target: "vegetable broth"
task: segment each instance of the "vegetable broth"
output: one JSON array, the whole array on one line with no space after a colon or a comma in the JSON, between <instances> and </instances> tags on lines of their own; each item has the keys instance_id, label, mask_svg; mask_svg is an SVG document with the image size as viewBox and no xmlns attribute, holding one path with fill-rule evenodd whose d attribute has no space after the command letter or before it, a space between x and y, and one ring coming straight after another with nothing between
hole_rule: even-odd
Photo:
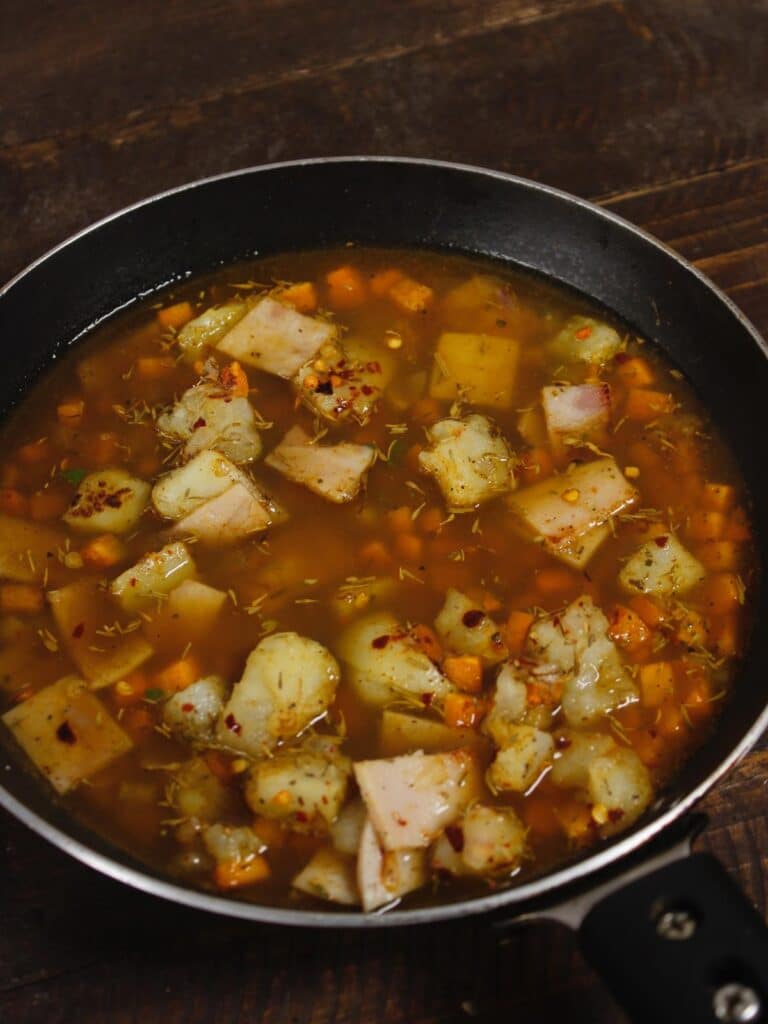
<instances>
[{"instance_id":1,"label":"vegetable broth","mask_svg":"<svg viewBox=\"0 0 768 1024\"><path fill-rule=\"evenodd\" d=\"M753 561L745 491L733 460L685 378L654 347L567 290L491 263L425 252L350 249L290 254L235 266L177 287L116 317L63 357L3 425L0 564L0 711L39 769L53 781L71 812L141 859L191 885L224 890L258 903L317 907L331 895L321 867L300 891L291 883L318 851L339 848L332 813L303 804L292 779L266 799L266 768L297 751L332 769L341 809L363 801L385 860L365 909L405 900L439 901L512 883L563 862L632 823L713 727L744 647ZM286 632L317 643L338 663L323 676L326 697L295 726L253 741L233 702L251 651ZM127 524L124 500L86 502L88 481L114 469L151 486L223 447L247 479L226 478L266 520L240 533L229 511L204 528L191 520L202 499L182 488L183 515L159 514L157 492L135 492L139 514ZM452 815L430 819L416 845L406 846L381 823L388 795L353 764L395 757L405 771L418 751L462 760ZM25 742L15 715L64 677L75 677L100 704L62 712L52 754L32 720ZM202 381L212 402L246 401L256 412L250 434L239 423L194 449L196 434L213 426L183 398ZM215 719L196 737L172 720L168 703L191 685L214 677ZM112 755L96 748L93 772L72 765L80 718L105 714L119 726ZM269 317L300 344L314 330L323 341L289 371L265 372ZM139 560L175 543L179 581L135 597ZM377 659L417 650L426 687L375 680ZM329 466L302 468L344 441L343 458L357 460L329 501ZM361 859L341 841L346 906L359 897ZM187 326L211 308L231 310L231 319L204 343ZM378 614L398 623L373 631L374 661L354 632ZM286 666L319 653L290 643ZM306 432L276 456L273 449L297 425ZM62 687L63 705L83 687L74 679ZM243 333L259 309L261 320L242 345ZM33 523L31 545L13 530ZM286 308L309 320L283 322ZM444 727L424 737L422 723Z\"/></svg>"}]
</instances>

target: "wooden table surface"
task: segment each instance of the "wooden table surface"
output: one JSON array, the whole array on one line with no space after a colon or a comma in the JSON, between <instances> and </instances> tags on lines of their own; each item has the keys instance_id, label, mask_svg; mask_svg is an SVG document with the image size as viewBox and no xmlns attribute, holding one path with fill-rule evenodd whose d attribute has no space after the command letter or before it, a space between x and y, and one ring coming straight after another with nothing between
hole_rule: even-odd
<instances>
[{"instance_id":1,"label":"wooden table surface","mask_svg":"<svg viewBox=\"0 0 768 1024\"><path fill-rule=\"evenodd\" d=\"M129 202L192 179L271 160L354 153L404 155L474 163L520 174L594 200L649 229L708 273L765 333L768 329L768 2L761 0L368 0L354 5L337 0L132 0L68 0L1 0L0 21L0 278L4 280L65 236ZM466 921L425 931L329 935L247 925L186 911L129 891L84 869L3 814L0 818L0 1020L6 1024L252 1023L420 1024L480 1020L622 1022L623 1016L577 953L572 936L550 925L533 926L499 940L480 922ZM747 758L704 803L711 822L699 843L719 856L765 914L767 906L768 830L765 817L768 756L764 747Z\"/></svg>"}]
</instances>

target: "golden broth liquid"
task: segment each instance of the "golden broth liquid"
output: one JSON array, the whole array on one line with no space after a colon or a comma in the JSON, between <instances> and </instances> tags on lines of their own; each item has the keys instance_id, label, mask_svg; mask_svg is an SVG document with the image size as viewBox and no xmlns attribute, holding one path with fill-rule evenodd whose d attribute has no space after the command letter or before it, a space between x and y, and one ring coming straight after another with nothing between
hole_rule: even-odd
<instances>
[{"instance_id":1,"label":"golden broth liquid","mask_svg":"<svg viewBox=\"0 0 768 1024\"><path fill-rule=\"evenodd\" d=\"M752 558L746 496L733 460L688 384L655 347L615 324L626 341L622 352L602 368L554 360L546 345L574 314L607 319L578 296L536 278L485 262L426 252L350 249L293 254L237 265L180 286L113 318L58 361L2 427L2 513L56 524L74 497L82 472L120 465L150 483L175 465L176 451L155 432L155 417L200 378L198 370L178 360L173 331L158 320L158 309L188 300L196 315L212 305L284 282L314 281L321 308L355 337L367 338L395 363L395 376L366 426L348 420L325 437L377 446L380 454L358 499L334 505L257 461L253 473L289 513L288 521L233 547L193 546L199 579L230 594L214 634L201 638L180 633L159 603L139 623L156 652L139 670L148 687L138 700L111 684L98 695L134 741L135 748L62 799L74 815L141 859L195 886L213 888L210 861L169 802L173 768L193 753L161 727L163 701L153 694L152 678L176 658L194 656L202 675L221 674L230 684L239 679L248 653L270 632L294 630L335 650L343 626L334 596L347 592L349 616L384 606L403 623L432 625L450 587L469 594L505 634L511 611L555 612L583 594L609 615L616 605L638 609L652 639L622 654L635 678L649 661L675 663L674 685L660 700L643 698L616 710L594 727L635 750L658 789L713 728L744 643ZM546 444L530 445L518 431L521 412L539 407L541 387L560 381L576 384L597 376L612 388L612 429L602 449L613 457L642 495L629 512L614 517L613 531L582 572L563 564L516 529L507 499L499 496L468 514L450 515L434 480L418 469L427 425L450 414L452 402L428 397L437 340L443 331L483 333L516 340L520 346L515 390L508 408L477 409L493 417L517 458L518 488L596 454L580 445L559 456ZM408 899L418 902L440 901L531 877L600 842L599 827L578 795L553 785L546 770L528 792L483 796L489 802L513 807L527 828L527 855L519 871L489 881L442 878ZM0 585L0 712L62 677L75 672L47 606L19 612ZM707 569L707 579L680 602L634 604L616 580L623 563L639 544L671 529ZM241 899L287 906L325 906L292 890L290 880L328 838L286 830L267 852L271 877L236 891ZM266 453L297 422L313 435L318 425L286 381L246 366L252 403L271 427L262 434ZM380 710L364 704L347 686L343 680L321 731L347 730L343 750L354 760L384 756L379 737ZM393 267L434 290L428 311L412 313L371 292L374 275ZM88 538L68 529L66 544L50 558L43 584L46 591L95 572L76 557ZM168 541L165 523L149 512L125 543L123 559L105 573L110 578ZM240 796L242 758L218 751L211 763L236 796L226 823L250 824L254 816ZM639 386L668 395L670 413L626 415L628 395ZM344 297L328 286L326 275L341 265L359 270L364 290ZM493 275L498 285L493 298L456 300L456 289L479 275ZM355 599L370 576L392 580L386 600ZM483 765L490 763L494 750L479 721L473 724ZM104 629L126 621L104 596ZM496 671L485 670L482 694L474 696L480 717ZM69 421L58 407L83 400L82 418ZM542 713L555 731L562 722L562 711L545 703ZM441 709L424 705L415 711L441 721ZM735 601L721 596L727 583L737 592Z\"/></svg>"}]
</instances>

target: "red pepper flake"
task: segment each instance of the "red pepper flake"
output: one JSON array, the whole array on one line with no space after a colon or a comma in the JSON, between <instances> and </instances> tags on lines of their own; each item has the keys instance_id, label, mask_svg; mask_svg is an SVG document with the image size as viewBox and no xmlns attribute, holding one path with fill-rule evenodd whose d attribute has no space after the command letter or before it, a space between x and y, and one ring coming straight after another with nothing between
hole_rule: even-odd
<instances>
[{"instance_id":1,"label":"red pepper flake","mask_svg":"<svg viewBox=\"0 0 768 1024\"><path fill-rule=\"evenodd\" d=\"M72 631L72 637L78 639L82 637L85 629L85 625L84 622L81 622L76 625Z\"/></svg>"},{"instance_id":2,"label":"red pepper flake","mask_svg":"<svg viewBox=\"0 0 768 1024\"><path fill-rule=\"evenodd\" d=\"M326 381L318 384L315 389L315 393L327 395L333 395L333 387L329 379Z\"/></svg>"},{"instance_id":3,"label":"red pepper flake","mask_svg":"<svg viewBox=\"0 0 768 1024\"><path fill-rule=\"evenodd\" d=\"M71 745L76 743L77 738L68 721L66 719L56 730L56 735L57 739L66 744Z\"/></svg>"},{"instance_id":4,"label":"red pepper flake","mask_svg":"<svg viewBox=\"0 0 768 1024\"><path fill-rule=\"evenodd\" d=\"M556 745L557 749L562 750L568 749L572 744L572 740L565 736L562 735L557 737L556 741Z\"/></svg>"},{"instance_id":5,"label":"red pepper flake","mask_svg":"<svg viewBox=\"0 0 768 1024\"><path fill-rule=\"evenodd\" d=\"M575 332L575 337L580 340L584 340L590 337L593 332L593 329L591 325L586 325L581 328Z\"/></svg>"},{"instance_id":6,"label":"red pepper flake","mask_svg":"<svg viewBox=\"0 0 768 1024\"><path fill-rule=\"evenodd\" d=\"M660 536L653 539L658 548L663 548L667 546L669 540L668 536Z\"/></svg>"},{"instance_id":7,"label":"red pepper flake","mask_svg":"<svg viewBox=\"0 0 768 1024\"><path fill-rule=\"evenodd\" d=\"M192 425L192 429L194 430L207 426L206 421L203 417L199 417Z\"/></svg>"},{"instance_id":8,"label":"red pepper flake","mask_svg":"<svg viewBox=\"0 0 768 1024\"><path fill-rule=\"evenodd\" d=\"M194 709L194 704L190 703L184 703L181 707L182 712L187 713L191 713Z\"/></svg>"},{"instance_id":9,"label":"red pepper flake","mask_svg":"<svg viewBox=\"0 0 768 1024\"><path fill-rule=\"evenodd\" d=\"M382 635L377 637L372 640L372 648L379 650L385 648L388 643L390 639L390 635Z\"/></svg>"},{"instance_id":10,"label":"red pepper flake","mask_svg":"<svg viewBox=\"0 0 768 1024\"><path fill-rule=\"evenodd\" d=\"M625 352L618 352L615 357L615 362L620 365L628 361L630 358L629 354Z\"/></svg>"},{"instance_id":11,"label":"red pepper flake","mask_svg":"<svg viewBox=\"0 0 768 1024\"><path fill-rule=\"evenodd\" d=\"M369 373L382 373L381 364L377 361L372 361L367 363L366 368Z\"/></svg>"},{"instance_id":12,"label":"red pepper flake","mask_svg":"<svg viewBox=\"0 0 768 1024\"><path fill-rule=\"evenodd\" d=\"M445 829L445 835L455 852L461 853L464 847L464 834L462 828L456 825L448 825Z\"/></svg>"},{"instance_id":13,"label":"red pepper flake","mask_svg":"<svg viewBox=\"0 0 768 1024\"><path fill-rule=\"evenodd\" d=\"M420 699L424 706L429 707L432 703L435 695L431 692L426 692L421 695Z\"/></svg>"},{"instance_id":14,"label":"red pepper flake","mask_svg":"<svg viewBox=\"0 0 768 1024\"><path fill-rule=\"evenodd\" d=\"M473 609L464 613L462 620L463 624L468 628L474 628L480 625L485 618L485 613L478 609Z\"/></svg>"},{"instance_id":15,"label":"red pepper flake","mask_svg":"<svg viewBox=\"0 0 768 1024\"><path fill-rule=\"evenodd\" d=\"M231 712L225 719L225 723L228 729L239 736L242 731L242 727L237 721Z\"/></svg>"},{"instance_id":16,"label":"red pepper flake","mask_svg":"<svg viewBox=\"0 0 768 1024\"><path fill-rule=\"evenodd\" d=\"M301 811L295 811L295 817L298 822L303 823L309 822L308 816L305 812Z\"/></svg>"},{"instance_id":17,"label":"red pepper flake","mask_svg":"<svg viewBox=\"0 0 768 1024\"><path fill-rule=\"evenodd\" d=\"M624 811L618 808L613 808L608 811L608 818L611 823L615 823L621 820L624 816Z\"/></svg>"},{"instance_id":18,"label":"red pepper flake","mask_svg":"<svg viewBox=\"0 0 768 1024\"><path fill-rule=\"evenodd\" d=\"M362 393L366 396L370 396L370 395L374 394L374 388L368 385L363 385L361 388Z\"/></svg>"}]
</instances>

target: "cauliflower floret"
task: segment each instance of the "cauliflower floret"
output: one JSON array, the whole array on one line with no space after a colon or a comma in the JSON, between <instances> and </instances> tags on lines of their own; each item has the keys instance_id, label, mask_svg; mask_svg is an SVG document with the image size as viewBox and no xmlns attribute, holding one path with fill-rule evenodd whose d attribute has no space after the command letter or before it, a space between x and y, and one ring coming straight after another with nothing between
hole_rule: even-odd
<instances>
[{"instance_id":1,"label":"cauliflower floret","mask_svg":"<svg viewBox=\"0 0 768 1024\"><path fill-rule=\"evenodd\" d=\"M508 872L518 867L525 853L526 828L512 808L491 807L477 802L466 813L462 822L463 842L461 857L469 871L482 874Z\"/></svg>"},{"instance_id":2,"label":"cauliflower floret","mask_svg":"<svg viewBox=\"0 0 768 1024\"><path fill-rule=\"evenodd\" d=\"M528 725L519 724L510 728L507 732L505 745L497 754L488 771L489 786L495 791L525 792L539 776L551 759L554 749L554 742L551 734Z\"/></svg>"},{"instance_id":3,"label":"cauliflower floret","mask_svg":"<svg viewBox=\"0 0 768 1024\"><path fill-rule=\"evenodd\" d=\"M170 697L163 705L163 721L182 739L193 744L204 745L210 744L214 739L216 725L224 705L225 691L224 680L217 676L210 676L201 679Z\"/></svg>"},{"instance_id":4,"label":"cauliflower floret","mask_svg":"<svg viewBox=\"0 0 768 1024\"><path fill-rule=\"evenodd\" d=\"M512 452L495 424L485 416L473 414L461 419L447 419L439 421L426 431L431 448L420 453L418 458L422 469L435 478L449 508L471 508L498 495L512 490L515 486Z\"/></svg>"},{"instance_id":5,"label":"cauliflower floret","mask_svg":"<svg viewBox=\"0 0 768 1024\"><path fill-rule=\"evenodd\" d=\"M338 754L331 758L319 753L300 751L277 756L261 762L250 770L245 787L245 800L255 813L283 822L292 829L299 832L324 831L335 821L345 801L351 769L350 761Z\"/></svg>"},{"instance_id":6,"label":"cauliflower floret","mask_svg":"<svg viewBox=\"0 0 768 1024\"><path fill-rule=\"evenodd\" d=\"M157 419L157 428L160 433L184 443L183 455L187 460L202 450L216 450L236 463L246 463L257 459L261 453L262 445L254 410L247 397L236 395L220 380L205 380L186 391L170 410Z\"/></svg>"},{"instance_id":7,"label":"cauliflower floret","mask_svg":"<svg viewBox=\"0 0 768 1024\"><path fill-rule=\"evenodd\" d=\"M517 723L522 719L527 707L527 698L526 673L520 668L511 663L506 663L500 670L497 676L490 709L483 722L483 731L487 733L500 748L510 744Z\"/></svg>"},{"instance_id":8,"label":"cauliflower floret","mask_svg":"<svg viewBox=\"0 0 768 1024\"><path fill-rule=\"evenodd\" d=\"M497 624L468 597L457 590L452 588L447 591L445 602L435 621L435 626L441 638L449 649L460 654L480 655L486 665L496 664L504 659L508 652Z\"/></svg>"},{"instance_id":9,"label":"cauliflower floret","mask_svg":"<svg viewBox=\"0 0 768 1024\"><path fill-rule=\"evenodd\" d=\"M605 363L614 357L622 348L622 340L617 331L607 324L588 317L578 315L570 318L547 347L554 359L569 362L581 362L593 365Z\"/></svg>"},{"instance_id":10,"label":"cauliflower floret","mask_svg":"<svg viewBox=\"0 0 768 1024\"><path fill-rule=\"evenodd\" d=\"M619 581L625 590L636 593L651 593L661 597L687 593L705 577L705 568L672 534L657 537L643 544L628 560L619 574Z\"/></svg>"}]
</instances>

